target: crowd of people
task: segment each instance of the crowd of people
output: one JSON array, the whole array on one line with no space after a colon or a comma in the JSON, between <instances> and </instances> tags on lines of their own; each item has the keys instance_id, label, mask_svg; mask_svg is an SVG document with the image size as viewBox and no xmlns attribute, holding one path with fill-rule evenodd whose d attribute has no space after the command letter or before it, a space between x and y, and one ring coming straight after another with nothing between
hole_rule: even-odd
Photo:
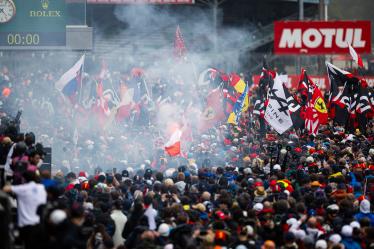
<instances>
[{"instance_id":1,"label":"crowd of people","mask_svg":"<svg viewBox=\"0 0 374 249\"><path fill-rule=\"evenodd\" d=\"M374 248L374 215L371 208L374 198L374 182L373 178L374 162L374 122L370 119L366 130L348 134L343 127L334 125L332 121L320 127L318 135L309 135L303 132L291 130L279 135L268 126L263 134L259 132L258 121L249 111L243 114L239 124L235 126L223 122L202 133L192 132L190 139L185 139L183 155L175 157L168 157L161 146L157 146L148 141L136 141L138 137L152 137L157 139L157 129L151 123L134 125L138 128L124 137L110 138L110 134L102 133L95 140L85 134L79 135L85 150L75 150L81 145L74 141L74 134L66 135L66 129L57 126L53 127L48 119L40 120L47 111L34 110L31 103L37 92L29 90L18 96L16 102L25 107L23 115L30 111L36 112L34 118L45 130L34 133L3 135L1 139L2 160L7 173L7 182L3 188L8 195L0 193L1 207L0 211L1 223L0 243L11 249L12 244L23 243L26 248L102 249L195 248L271 249L275 248L304 249L365 249ZM56 157L60 159L50 168L42 164L45 153L43 148L48 140L56 139L52 144L65 144ZM39 74L29 85L24 78L24 86L31 88L33 83L40 84L52 76ZM128 154L128 158L133 164L114 156L121 153ZM31 129L41 129L33 126L29 118L26 128ZM175 101L183 97L183 92L172 97ZM65 138L70 137L68 142L63 142L55 137ZM17 216L12 218L10 210L16 210ZM129 148L140 142L136 151ZM42 137L43 132L51 135ZM250 98L255 98L255 91Z\"/></svg>"}]
</instances>

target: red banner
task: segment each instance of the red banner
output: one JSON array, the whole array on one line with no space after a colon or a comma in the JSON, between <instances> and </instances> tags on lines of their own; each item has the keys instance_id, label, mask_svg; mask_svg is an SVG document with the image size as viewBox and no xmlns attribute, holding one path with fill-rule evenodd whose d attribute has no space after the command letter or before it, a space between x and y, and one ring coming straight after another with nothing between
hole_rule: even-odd
<instances>
[{"instance_id":1,"label":"red banner","mask_svg":"<svg viewBox=\"0 0 374 249\"><path fill-rule=\"evenodd\" d=\"M349 43L355 48L358 53L371 53L371 21L278 21L274 23L274 54L303 54L307 55L318 54L345 54L349 53L348 44Z\"/></svg>"},{"instance_id":2,"label":"red banner","mask_svg":"<svg viewBox=\"0 0 374 249\"><path fill-rule=\"evenodd\" d=\"M319 75L309 75L310 79L322 90L326 91L330 89L329 80L327 76L328 75L323 76ZM289 88L295 88L297 89L299 82L300 76L298 75L284 75L283 77L285 85ZM365 76L364 78L367 82L369 86L373 87L374 85L374 76ZM254 85L258 85L260 79L260 75L253 75L252 78Z\"/></svg>"},{"instance_id":3,"label":"red banner","mask_svg":"<svg viewBox=\"0 0 374 249\"><path fill-rule=\"evenodd\" d=\"M90 4L194 4L195 2L195 0L87 0L87 3Z\"/></svg>"}]
</instances>

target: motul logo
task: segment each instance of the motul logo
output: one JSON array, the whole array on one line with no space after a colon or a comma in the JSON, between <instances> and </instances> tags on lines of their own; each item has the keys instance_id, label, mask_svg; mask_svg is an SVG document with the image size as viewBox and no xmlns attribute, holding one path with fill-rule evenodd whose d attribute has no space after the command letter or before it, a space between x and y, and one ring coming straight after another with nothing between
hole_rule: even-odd
<instances>
[{"instance_id":1,"label":"motul logo","mask_svg":"<svg viewBox=\"0 0 374 249\"><path fill-rule=\"evenodd\" d=\"M348 48L348 43L350 44L360 53L364 52L371 53L370 28L370 22L363 21L351 22L276 22L274 26L274 49L275 53L287 54L304 53L310 54L329 53L349 53Z\"/></svg>"},{"instance_id":2,"label":"motul logo","mask_svg":"<svg viewBox=\"0 0 374 249\"><path fill-rule=\"evenodd\" d=\"M316 48L322 45L326 48L332 48L333 42L337 46L341 48L348 48L348 43L357 48L361 48L365 47L365 42L362 38L362 29L317 29L311 28L304 31L304 32L300 29L285 29L283 30L279 46L281 48L300 48L304 47L311 48Z\"/></svg>"}]
</instances>

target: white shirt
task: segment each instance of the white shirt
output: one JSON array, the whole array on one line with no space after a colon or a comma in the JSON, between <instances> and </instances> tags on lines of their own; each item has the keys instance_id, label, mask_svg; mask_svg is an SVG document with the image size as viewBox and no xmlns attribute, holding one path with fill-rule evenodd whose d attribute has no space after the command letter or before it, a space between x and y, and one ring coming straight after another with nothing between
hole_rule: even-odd
<instances>
[{"instance_id":1,"label":"white shirt","mask_svg":"<svg viewBox=\"0 0 374 249\"><path fill-rule=\"evenodd\" d=\"M127 221L127 217L119 210L113 210L110 216L113 220L115 224L115 232L112 238L114 243L115 247L117 247L124 244L124 238L122 237L122 233L124 228Z\"/></svg>"},{"instance_id":2,"label":"white shirt","mask_svg":"<svg viewBox=\"0 0 374 249\"><path fill-rule=\"evenodd\" d=\"M37 214L37 210L40 205L46 203L47 199L47 194L45 189L43 185L33 182L29 182L29 183L18 185L11 186L11 190L17 195L17 201L18 223L19 227L23 227L29 225L35 225L40 223L40 218Z\"/></svg>"},{"instance_id":3,"label":"white shirt","mask_svg":"<svg viewBox=\"0 0 374 249\"><path fill-rule=\"evenodd\" d=\"M146 210L144 214L146 217L147 215L149 228L151 230L155 230L157 228L155 218L156 218L158 213L157 214L157 210L154 209L152 205L150 205Z\"/></svg>"}]
</instances>

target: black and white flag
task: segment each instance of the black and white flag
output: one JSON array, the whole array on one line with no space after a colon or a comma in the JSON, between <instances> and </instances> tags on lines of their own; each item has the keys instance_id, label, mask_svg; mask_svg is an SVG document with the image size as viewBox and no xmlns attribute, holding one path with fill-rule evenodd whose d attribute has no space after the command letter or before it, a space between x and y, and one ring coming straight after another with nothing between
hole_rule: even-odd
<instances>
[{"instance_id":1,"label":"black and white flag","mask_svg":"<svg viewBox=\"0 0 374 249\"><path fill-rule=\"evenodd\" d=\"M284 90L283 85L279 77L275 77L273 86L269 91L268 100L268 104L265 111L265 119L269 125L271 125L280 135L292 127L293 123L289 112L289 108L286 96Z\"/></svg>"}]
</instances>

